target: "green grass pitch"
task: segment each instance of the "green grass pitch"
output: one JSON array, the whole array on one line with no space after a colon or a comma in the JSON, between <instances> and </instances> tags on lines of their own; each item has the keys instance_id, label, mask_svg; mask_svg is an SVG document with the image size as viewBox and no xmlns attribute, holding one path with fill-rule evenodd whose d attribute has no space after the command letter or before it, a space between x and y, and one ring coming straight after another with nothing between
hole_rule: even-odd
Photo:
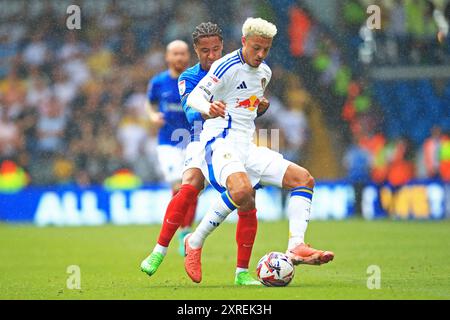
<instances>
[{"instance_id":1,"label":"green grass pitch","mask_svg":"<svg viewBox=\"0 0 450 320\"><path fill-rule=\"evenodd\" d=\"M292 284L283 288L253 287L237 287L233 285L236 256L235 225L226 223L217 230L207 241L203 251L203 282L195 285L185 274L182 257L177 252L178 238L173 239L168 255L155 275L150 277L140 271L139 266L141 261L153 247L160 226L105 226L101 227L41 228L30 226L0 224L0 299L166 299L175 300L208 299L230 300L251 299L450 299L450 221L429 222L397 221L367 221L353 219L344 221L310 221L306 240L315 247L335 251L335 260L328 264L320 266L298 266ZM260 222L250 266L253 273L259 258L269 251L284 251L286 247L288 225L287 221L274 222ZM70 276L66 269L72 264L80 267L81 290L69 290L65 284ZM381 288L369 290L367 286L368 278L367 268L372 265L379 266L381 273Z\"/></svg>"}]
</instances>

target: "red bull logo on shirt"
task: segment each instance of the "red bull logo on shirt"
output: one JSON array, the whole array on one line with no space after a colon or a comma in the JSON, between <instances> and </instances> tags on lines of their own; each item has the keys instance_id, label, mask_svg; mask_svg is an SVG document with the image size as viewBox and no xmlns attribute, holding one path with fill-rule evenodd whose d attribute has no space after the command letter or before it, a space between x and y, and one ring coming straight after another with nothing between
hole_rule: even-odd
<instances>
[{"instance_id":1,"label":"red bull logo on shirt","mask_svg":"<svg viewBox=\"0 0 450 320\"><path fill-rule=\"evenodd\" d=\"M235 107L240 108L240 107L248 109L250 111L254 111L258 106L260 102L260 101L256 96L252 95L251 97L245 100L241 101L237 100L238 105Z\"/></svg>"}]
</instances>

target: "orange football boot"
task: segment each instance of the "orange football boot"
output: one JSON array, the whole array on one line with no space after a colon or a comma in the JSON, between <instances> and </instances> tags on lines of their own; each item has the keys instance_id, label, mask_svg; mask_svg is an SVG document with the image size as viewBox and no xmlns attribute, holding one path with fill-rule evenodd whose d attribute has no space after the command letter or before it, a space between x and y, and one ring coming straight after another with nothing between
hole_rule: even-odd
<instances>
[{"instance_id":1,"label":"orange football boot","mask_svg":"<svg viewBox=\"0 0 450 320\"><path fill-rule=\"evenodd\" d=\"M190 233L184 238L185 252L185 258L184 263L186 272L192 280L193 282L200 283L202 279L201 260L201 254L202 248L195 249L191 248L188 241L192 233Z\"/></svg>"},{"instance_id":2,"label":"orange football boot","mask_svg":"<svg viewBox=\"0 0 450 320\"><path fill-rule=\"evenodd\" d=\"M319 250L312 248L309 244L305 244L301 243L303 244L298 245L294 248L285 252L290 258L294 265L303 264L315 265L319 265L327 263L334 259L334 253L330 251L325 251Z\"/></svg>"}]
</instances>

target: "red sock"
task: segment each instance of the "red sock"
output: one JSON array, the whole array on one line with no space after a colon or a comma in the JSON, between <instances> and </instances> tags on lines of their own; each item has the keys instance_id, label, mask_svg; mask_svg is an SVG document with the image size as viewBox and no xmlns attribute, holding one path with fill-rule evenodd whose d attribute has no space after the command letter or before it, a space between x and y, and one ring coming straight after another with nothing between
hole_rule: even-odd
<instances>
[{"instance_id":1,"label":"red sock","mask_svg":"<svg viewBox=\"0 0 450 320\"><path fill-rule=\"evenodd\" d=\"M181 225L182 229L183 228L191 227L194 221L195 217L196 210L197 208L198 198L196 197L189 205L189 207L187 211L183 222Z\"/></svg>"},{"instance_id":2,"label":"red sock","mask_svg":"<svg viewBox=\"0 0 450 320\"><path fill-rule=\"evenodd\" d=\"M252 250L254 241L256 236L257 228L257 218L256 214L257 210L255 209L250 211L244 212L238 211L238 220L236 234L236 239L238 247L237 252L237 268L248 268Z\"/></svg>"},{"instance_id":3,"label":"red sock","mask_svg":"<svg viewBox=\"0 0 450 320\"><path fill-rule=\"evenodd\" d=\"M178 228L181 224L186 216L187 210L194 199L196 200L199 192L196 188L190 185L186 184L181 186L180 190L178 192L171 200L167 208L158 240L158 244L165 247L168 247L170 242Z\"/></svg>"}]
</instances>

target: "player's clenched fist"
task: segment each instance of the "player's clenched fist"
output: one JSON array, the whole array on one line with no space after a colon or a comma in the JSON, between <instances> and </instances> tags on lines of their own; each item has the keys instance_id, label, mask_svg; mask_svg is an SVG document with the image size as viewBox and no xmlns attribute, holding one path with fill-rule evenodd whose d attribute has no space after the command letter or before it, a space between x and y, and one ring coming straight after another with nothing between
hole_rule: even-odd
<instances>
[{"instance_id":1,"label":"player's clenched fist","mask_svg":"<svg viewBox=\"0 0 450 320\"><path fill-rule=\"evenodd\" d=\"M270 104L269 100L264 97L263 97L260 102L258 106L257 112L259 116L260 115L264 114L267 110L269 108Z\"/></svg>"},{"instance_id":2,"label":"player's clenched fist","mask_svg":"<svg viewBox=\"0 0 450 320\"><path fill-rule=\"evenodd\" d=\"M215 101L210 104L209 115L212 118L220 117L225 118L226 112L225 114L226 106L222 101Z\"/></svg>"}]
</instances>

